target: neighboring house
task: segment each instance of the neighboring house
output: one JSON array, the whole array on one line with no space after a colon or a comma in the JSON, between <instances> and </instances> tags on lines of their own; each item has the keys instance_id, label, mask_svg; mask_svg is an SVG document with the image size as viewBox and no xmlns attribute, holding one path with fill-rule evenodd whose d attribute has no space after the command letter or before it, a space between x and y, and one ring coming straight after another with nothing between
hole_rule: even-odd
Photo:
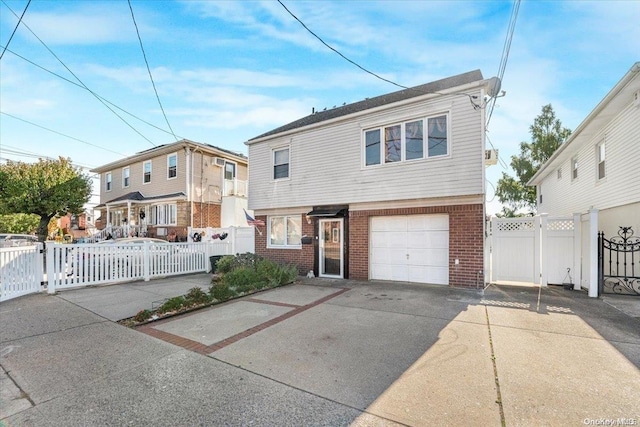
<instances>
[{"instance_id":1,"label":"neighboring house","mask_svg":"<svg viewBox=\"0 0 640 427\"><path fill-rule=\"evenodd\" d=\"M593 209L598 209L598 230L604 232L606 238L616 235L620 226L632 227L636 236L640 234L640 62L637 62L595 108L532 178L528 184L537 187L538 212L553 215L570 215L574 213L585 213Z\"/></svg>"},{"instance_id":2,"label":"neighboring house","mask_svg":"<svg viewBox=\"0 0 640 427\"><path fill-rule=\"evenodd\" d=\"M154 237L176 236L177 240L186 240L188 227L222 227L246 225L243 209L247 207L247 159L244 155L209 145L186 140L176 142L155 147L118 161L95 168L92 172L100 174L100 203L95 209L101 212L100 227L138 226L144 228L147 235Z\"/></svg>"},{"instance_id":3,"label":"neighboring house","mask_svg":"<svg viewBox=\"0 0 640 427\"><path fill-rule=\"evenodd\" d=\"M477 70L423 85L312 114L247 141L251 163L249 170L249 207L255 211L255 220L265 225L257 226L256 253L278 261L295 263L302 275L311 270L321 277L386 280L469 286L483 286L485 109L481 105L490 82Z\"/></svg>"}]
</instances>

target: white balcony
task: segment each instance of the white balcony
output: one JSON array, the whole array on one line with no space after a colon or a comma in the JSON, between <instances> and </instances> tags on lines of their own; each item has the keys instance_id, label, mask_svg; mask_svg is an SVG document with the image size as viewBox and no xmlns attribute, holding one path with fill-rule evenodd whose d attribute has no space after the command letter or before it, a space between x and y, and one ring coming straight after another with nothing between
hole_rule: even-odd
<instances>
[{"instance_id":1,"label":"white balcony","mask_svg":"<svg viewBox=\"0 0 640 427\"><path fill-rule=\"evenodd\" d=\"M223 183L223 189L222 196L236 196L247 197L248 191L248 182L246 181L235 179L231 180L225 179Z\"/></svg>"}]
</instances>

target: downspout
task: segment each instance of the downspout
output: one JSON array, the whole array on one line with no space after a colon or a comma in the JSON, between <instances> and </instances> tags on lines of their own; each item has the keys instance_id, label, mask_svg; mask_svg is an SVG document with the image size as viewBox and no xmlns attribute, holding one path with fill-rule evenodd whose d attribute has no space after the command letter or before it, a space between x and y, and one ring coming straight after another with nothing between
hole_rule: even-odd
<instances>
[{"instance_id":1,"label":"downspout","mask_svg":"<svg viewBox=\"0 0 640 427\"><path fill-rule=\"evenodd\" d=\"M185 149L186 181L186 193L187 199L190 204L189 221L189 225L192 229L193 225L193 202L191 198L191 189L193 177L192 176L192 159L190 147L186 146Z\"/></svg>"}]
</instances>

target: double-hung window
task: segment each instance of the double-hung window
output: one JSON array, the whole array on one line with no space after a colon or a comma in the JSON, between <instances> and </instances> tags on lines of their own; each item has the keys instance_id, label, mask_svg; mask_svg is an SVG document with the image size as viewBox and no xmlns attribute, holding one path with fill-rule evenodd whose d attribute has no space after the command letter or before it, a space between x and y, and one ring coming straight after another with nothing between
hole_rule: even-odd
<instances>
[{"instance_id":1,"label":"double-hung window","mask_svg":"<svg viewBox=\"0 0 640 427\"><path fill-rule=\"evenodd\" d=\"M285 248L290 247L297 248L301 247L301 238L302 222L301 215L296 215L292 216L270 216L268 222L268 247L275 248Z\"/></svg>"},{"instance_id":2,"label":"double-hung window","mask_svg":"<svg viewBox=\"0 0 640 427\"><path fill-rule=\"evenodd\" d=\"M111 191L112 189L112 174L111 172L107 172L105 175L105 191Z\"/></svg>"},{"instance_id":3,"label":"double-hung window","mask_svg":"<svg viewBox=\"0 0 640 427\"><path fill-rule=\"evenodd\" d=\"M167 175L167 179L172 179L177 177L177 153L175 153L167 156L167 169L168 173Z\"/></svg>"},{"instance_id":4,"label":"double-hung window","mask_svg":"<svg viewBox=\"0 0 640 427\"><path fill-rule=\"evenodd\" d=\"M150 224L157 225L176 225L177 221L177 204L160 204L158 205L151 206L150 211L151 218L150 220Z\"/></svg>"},{"instance_id":5,"label":"double-hung window","mask_svg":"<svg viewBox=\"0 0 640 427\"><path fill-rule=\"evenodd\" d=\"M576 180L578 177L578 161L577 157L571 159L571 178L572 180Z\"/></svg>"},{"instance_id":6,"label":"double-hung window","mask_svg":"<svg viewBox=\"0 0 640 427\"><path fill-rule=\"evenodd\" d=\"M152 168L152 162L150 159L149 161L145 161L143 164L143 184L149 183L151 182Z\"/></svg>"},{"instance_id":7,"label":"double-hung window","mask_svg":"<svg viewBox=\"0 0 640 427\"><path fill-rule=\"evenodd\" d=\"M279 179L288 178L289 176L290 150L288 146L287 148L273 149L273 180Z\"/></svg>"},{"instance_id":8,"label":"double-hung window","mask_svg":"<svg viewBox=\"0 0 640 427\"><path fill-rule=\"evenodd\" d=\"M449 146L448 117L447 113L385 126L364 131L364 160L365 166L402 162L449 155Z\"/></svg>"},{"instance_id":9,"label":"double-hung window","mask_svg":"<svg viewBox=\"0 0 640 427\"><path fill-rule=\"evenodd\" d=\"M123 188L125 188L129 187L130 183L130 167L126 167L122 169L122 184Z\"/></svg>"}]
</instances>

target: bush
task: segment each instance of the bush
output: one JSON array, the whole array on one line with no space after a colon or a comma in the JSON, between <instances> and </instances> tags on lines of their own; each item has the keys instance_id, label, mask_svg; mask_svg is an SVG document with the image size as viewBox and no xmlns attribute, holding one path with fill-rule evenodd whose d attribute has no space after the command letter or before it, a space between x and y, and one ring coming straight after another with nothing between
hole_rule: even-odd
<instances>
[{"instance_id":1,"label":"bush","mask_svg":"<svg viewBox=\"0 0 640 427\"><path fill-rule=\"evenodd\" d=\"M195 305L208 303L210 298L200 287L193 287L189 291L185 296L186 301L188 305Z\"/></svg>"},{"instance_id":2,"label":"bush","mask_svg":"<svg viewBox=\"0 0 640 427\"><path fill-rule=\"evenodd\" d=\"M138 312L134 317L134 321L139 322L143 322L147 320L152 317L152 312L149 310L144 309Z\"/></svg>"},{"instance_id":3,"label":"bush","mask_svg":"<svg viewBox=\"0 0 640 427\"><path fill-rule=\"evenodd\" d=\"M258 284L262 279L256 270L256 269L244 266L241 266L224 275L223 281L229 288L234 290L238 293L244 293L252 291L258 288Z\"/></svg>"},{"instance_id":4,"label":"bush","mask_svg":"<svg viewBox=\"0 0 640 427\"><path fill-rule=\"evenodd\" d=\"M224 274L230 272L236 265L236 260L234 256L228 255L219 259L216 263L216 273L220 274Z\"/></svg>"},{"instance_id":5,"label":"bush","mask_svg":"<svg viewBox=\"0 0 640 427\"><path fill-rule=\"evenodd\" d=\"M210 295L216 300L220 302L226 301L233 297L237 294L231 289L230 289L228 285L222 281L221 281L214 284L210 289Z\"/></svg>"},{"instance_id":6,"label":"bush","mask_svg":"<svg viewBox=\"0 0 640 427\"><path fill-rule=\"evenodd\" d=\"M177 296L179 297L174 297L167 300L163 305L158 308L157 313L165 313L169 312L178 311L185 306L186 301L183 296Z\"/></svg>"}]
</instances>

